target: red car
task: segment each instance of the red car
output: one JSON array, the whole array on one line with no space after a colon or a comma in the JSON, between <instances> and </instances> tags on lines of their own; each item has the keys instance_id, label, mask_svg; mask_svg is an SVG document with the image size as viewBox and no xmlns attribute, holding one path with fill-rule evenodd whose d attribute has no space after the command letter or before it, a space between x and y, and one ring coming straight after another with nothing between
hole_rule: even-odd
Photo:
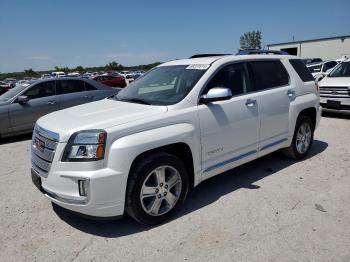
<instances>
[{"instance_id":1,"label":"red car","mask_svg":"<svg viewBox=\"0 0 350 262\"><path fill-rule=\"evenodd\" d=\"M1 95L6 92L10 89L11 89L11 85L7 83L0 81L0 95Z\"/></svg>"},{"instance_id":2,"label":"red car","mask_svg":"<svg viewBox=\"0 0 350 262\"><path fill-rule=\"evenodd\" d=\"M124 77L120 76L104 75L100 75L102 76L98 76L91 78L96 81L104 84L108 86L115 87L124 87L127 85Z\"/></svg>"}]
</instances>

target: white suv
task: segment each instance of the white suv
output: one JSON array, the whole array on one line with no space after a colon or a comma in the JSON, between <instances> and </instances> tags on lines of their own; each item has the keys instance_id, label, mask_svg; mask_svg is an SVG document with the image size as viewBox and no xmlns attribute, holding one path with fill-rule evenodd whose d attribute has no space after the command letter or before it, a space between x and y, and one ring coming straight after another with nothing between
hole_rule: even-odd
<instances>
[{"instance_id":1,"label":"white suv","mask_svg":"<svg viewBox=\"0 0 350 262\"><path fill-rule=\"evenodd\" d=\"M32 181L53 202L71 211L97 217L110 217L121 216L126 212L142 224L158 224L171 217L182 205L190 188L197 186L202 181L277 150L282 149L290 156L296 159L306 157L312 144L314 131L319 122L321 110L318 91L311 75L301 60L294 56L278 55L224 55L226 56L204 57L167 62L151 70L114 97L52 113L38 120L33 134L32 159Z\"/></svg>"}]
</instances>

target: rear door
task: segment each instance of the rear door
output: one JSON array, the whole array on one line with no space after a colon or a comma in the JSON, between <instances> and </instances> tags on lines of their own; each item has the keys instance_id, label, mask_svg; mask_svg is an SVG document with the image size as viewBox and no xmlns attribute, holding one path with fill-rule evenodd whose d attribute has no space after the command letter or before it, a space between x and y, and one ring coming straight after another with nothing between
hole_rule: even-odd
<instances>
[{"instance_id":1,"label":"rear door","mask_svg":"<svg viewBox=\"0 0 350 262\"><path fill-rule=\"evenodd\" d=\"M248 62L249 68L254 80L253 89L259 97L259 114L260 120L259 143L259 149L263 154L268 151L272 151L288 140L289 131L289 114L290 102L295 99L295 88L291 85L288 73L279 59L274 60L260 60Z\"/></svg>"},{"instance_id":2,"label":"rear door","mask_svg":"<svg viewBox=\"0 0 350 262\"><path fill-rule=\"evenodd\" d=\"M57 95L58 99L60 103L60 109L62 109L86 103L92 101L92 96L87 95L85 91L85 86L84 81L78 79L74 80L69 79L69 80L65 79L63 80L56 80L57 84L56 83Z\"/></svg>"},{"instance_id":3,"label":"rear door","mask_svg":"<svg viewBox=\"0 0 350 262\"><path fill-rule=\"evenodd\" d=\"M9 112L11 124L13 131L16 132L29 131L33 129L34 125L38 118L51 112L59 110L59 103L55 95L55 81L47 81L40 83L36 84L31 87L23 93L21 95L28 97L29 101L26 103L18 103L16 100L10 105Z\"/></svg>"}]
</instances>

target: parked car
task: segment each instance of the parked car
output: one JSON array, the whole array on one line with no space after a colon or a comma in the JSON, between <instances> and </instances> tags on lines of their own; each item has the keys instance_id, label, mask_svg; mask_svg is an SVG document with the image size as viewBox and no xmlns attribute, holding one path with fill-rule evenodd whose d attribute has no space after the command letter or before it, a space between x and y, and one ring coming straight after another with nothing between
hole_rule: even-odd
<instances>
[{"instance_id":1,"label":"parked car","mask_svg":"<svg viewBox=\"0 0 350 262\"><path fill-rule=\"evenodd\" d=\"M7 78L2 82L4 82L10 85L12 89L16 84L16 79L12 78Z\"/></svg>"},{"instance_id":2,"label":"parked car","mask_svg":"<svg viewBox=\"0 0 350 262\"><path fill-rule=\"evenodd\" d=\"M294 56L280 55L263 55L229 56L177 60L165 63L153 69L111 98L49 114L37 120L32 142L32 179L35 185L53 202L69 210L96 217L115 217L127 213L137 221L144 224L158 224L173 216L183 204L190 188L211 177L282 148L287 155L295 159L307 157L313 141L313 134L320 118L319 94L314 79L301 60Z\"/></svg>"},{"instance_id":3,"label":"parked car","mask_svg":"<svg viewBox=\"0 0 350 262\"><path fill-rule=\"evenodd\" d=\"M115 94L117 90L100 84L94 81L86 79L68 78L61 78L57 79L48 79L37 81L27 86L19 85L0 96L0 138L20 134L33 132L35 121L40 117L48 113L69 107L94 101L102 99Z\"/></svg>"},{"instance_id":4,"label":"parked car","mask_svg":"<svg viewBox=\"0 0 350 262\"><path fill-rule=\"evenodd\" d=\"M120 87L122 88L126 86L127 85L124 77L123 77L119 75L101 75L93 78L92 79L96 81L104 84L108 86L115 87Z\"/></svg>"},{"instance_id":5,"label":"parked car","mask_svg":"<svg viewBox=\"0 0 350 262\"><path fill-rule=\"evenodd\" d=\"M302 59L302 60L305 64L306 65L313 63L321 63L323 60L320 58L304 58L306 59Z\"/></svg>"},{"instance_id":6,"label":"parked car","mask_svg":"<svg viewBox=\"0 0 350 262\"><path fill-rule=\"evenodd\" d=\"M322 107L327 109L340 110L350 110L350 60L345 60L345 61L336 66L334 69L319 82L318 82L320 90L321 102Z\"/></svg>"},{"instance_id":7,"label":"parked car","mask_svg":"<svg viewBox=\"0 0 350 262\"><path fill-rule=\"evenodd\" d=\"M63 77L67 75L63 72L59 71L55 72L53 72L51 73L51 77L58 77L56 78L60 77Z\"/></svg>"},{"instance_id":8,"label":"parked car","mask_svg":"<svg viewBox=\"0 0 350 262\"><path fill-rule=\"evenodd\" d=\"M330 60L328 61L324 61L324 62L308 64L307 67L315 79L318 80L323 77L331 71L338 63L336 60Z\"/></svg>"},{"instance_id":9,"label":"parked car","mask_svg":"<svg viewBox=\"0 0 350 262\"><path fill-rule=\"evenodd\" d=\"M53 77L49 74L42 74L41 77L41 79L47 79Z\"/></svg>"},{"instance_id":10,"label":"parked car","mask_svg":"<svg viewBox=\"0 0 350 262\"><path fill-rule=\"evenodd\" d=\"M11 85L5 82L1 81L0 82L0 95L4 94L5 93L9 90L11 89Z\"/></svg>"}]
</instances>

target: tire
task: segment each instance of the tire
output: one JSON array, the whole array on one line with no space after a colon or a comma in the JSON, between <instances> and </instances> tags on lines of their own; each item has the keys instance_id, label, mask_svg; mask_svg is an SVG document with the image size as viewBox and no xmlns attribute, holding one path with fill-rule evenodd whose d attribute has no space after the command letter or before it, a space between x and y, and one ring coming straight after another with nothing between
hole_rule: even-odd
<instances>
[{"instance_id":1,"label":"tire","mask_svg":"<svg viewBox=\"0 0 350 262\"><path fill-rule=\"evenodd\" d=\"M185 200L189 189L189 181L187 171L183 162L176 156L163 152L144 157L138 161L133 167L129 175L126 196L126 213L138 222L145 225L152 225L159 224L174 216L181 207ZM164 173L164 180L160 179L163 177Z\"/></svg>"},{"instance_id":2,"label":"tire","mask_svg":"<svg viewBox=\"0 0 350 262\"><path fill-rule=\"evenodd\" d=\"M283 153L287 156L294 159L300 159L305 158L308 154L312 146L314 134L314 127L313 123L310 118L311 117L305 116L299 116L297 120L295 129L292 142L291 145L283 150ZM303 125L304 127L308 126L309 127L310 133L310 140L306 149L305 147L304 150L300 150L300 146L298 149L298 145L300 141L298 138L298 131L299 133Z\"/></svg>"}]
</instances>

